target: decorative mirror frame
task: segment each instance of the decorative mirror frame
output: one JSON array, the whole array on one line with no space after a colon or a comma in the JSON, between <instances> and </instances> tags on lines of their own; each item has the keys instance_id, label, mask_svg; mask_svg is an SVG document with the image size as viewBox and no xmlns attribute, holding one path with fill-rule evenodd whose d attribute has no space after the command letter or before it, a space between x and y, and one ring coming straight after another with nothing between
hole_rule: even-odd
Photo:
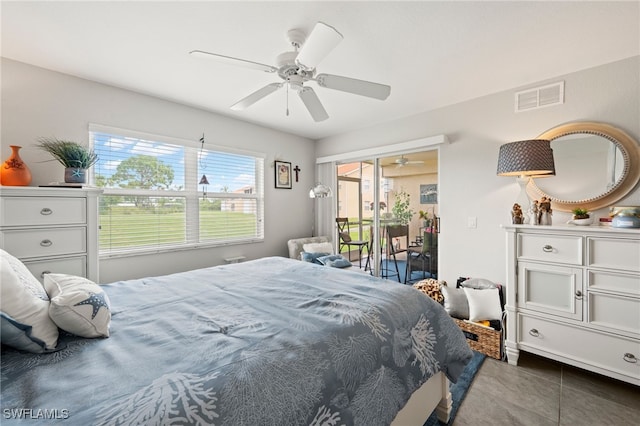
<instances>
[{"instance_id":1,"label":"decorative mirror frame","mask_svg":"<svg viewBox=\"0 0 640 426\"><path fill-rule=\"evenodd\" d=\"M531 179L528 186L528 193L535 198L545 196L551 199L553 208L562 211L570 211L578 207L594 210L610 206L627 195L636 185L640 179L640 147L637 142L623 131L608 124L597 122L575 122L557 126L539 135L536 139L547 139L551 141L560 137L575 134L590 134L606 138L617 146L621 151L624 161L624 168L620 178L614 187L604 193L594 197L578 200L561 200L541 190L535 183L535 179Z\"/></svg>"}]
</instances>

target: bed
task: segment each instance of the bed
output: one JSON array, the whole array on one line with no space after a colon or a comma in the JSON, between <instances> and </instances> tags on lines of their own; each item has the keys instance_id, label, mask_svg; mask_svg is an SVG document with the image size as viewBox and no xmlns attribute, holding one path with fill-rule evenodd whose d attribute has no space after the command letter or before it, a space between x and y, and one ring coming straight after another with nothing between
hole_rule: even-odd
<instances>
[{"instance_id":1,"label":"bed","mask_svg":"<svg viewBox=\"0 0 640 426\"><path fill-rule=\"evenodd\" d=\"M343 269L330 268L280 257L270 257L242 263L219 266L159 277L118 282L100 286L107 296L108 306L99 303L97 312L111 311L109 338L84 338L61 332L55 352L40 354L26 353L3 345L1 362L2 422L7 425L39 417L50 423L95 425L176 424L253 425L420 425L436 407L440 420L447 420L451 403L447 380L456 381L472 355L462 333L440 305L411 287Z\"/></svg>"}]
</instances>

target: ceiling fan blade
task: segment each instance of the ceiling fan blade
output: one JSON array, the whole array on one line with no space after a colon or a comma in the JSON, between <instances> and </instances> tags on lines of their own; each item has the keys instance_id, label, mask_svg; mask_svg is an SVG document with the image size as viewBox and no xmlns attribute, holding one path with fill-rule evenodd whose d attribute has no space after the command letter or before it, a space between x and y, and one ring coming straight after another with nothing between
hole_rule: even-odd
<instances>
[{"instance_id":1,"label":"ceiling fan blade","mask_svg":"<svg viewBox=\"0 0 640 426\"><path fill-rule=\"evenodd\" d=\"M283 83L272 83L252 93L246 97L236 103L230 107L233 110L240 111L245 109L282 87Z\"/></svg>"},{"instance_id":2,"label":"ceiling fan blade","mask_svg":"<svg viewBox=\"0 0 640 426\"><path fill-rule=\"evenodd\" d=\"M303 89L299 92L299 96L305 105L313 119L317 122L323 121L329 118L327 113L313 89L309 87L303 87Z\"/></svg>"},{"instance_id":3,"label":"ceiling fan blade","mask_svg":"<svg viewBox=\"0 0 640 426\"><path fill-rule=\"evenodd\" d=\"M231 65L240 66L244 67L272 73L277 71L278 69L273 66L255 62L246 60L213 53L198 50L194 50L189 53L193 56L212 59L221 62Z\"/></svg>"},{"instance_id":4,"label":"ceiling fan blade","mask_svg":"<svg viewBox=\"0 0 640 426\"><path fill-rule=\"evenodd\" d=\"M324 57L332 50L336 47L343 37L336 29L322 22L317 22L301 48L295 61L297 65L308 71L313 70Z\"/></svg>"},{"instance_id":5,"label":"ceiling fan blade","mask_svg":"<svg viewBox=\"0 0 640 426\"><path fill-rule=\"evenodd\" d=\"M389 96L391 88L390 86L377 83L340 76L327 74L318 74L315 79L320 86L327 88L346 92L381 100L385 100Z\"/></svg>"}]
</instances>

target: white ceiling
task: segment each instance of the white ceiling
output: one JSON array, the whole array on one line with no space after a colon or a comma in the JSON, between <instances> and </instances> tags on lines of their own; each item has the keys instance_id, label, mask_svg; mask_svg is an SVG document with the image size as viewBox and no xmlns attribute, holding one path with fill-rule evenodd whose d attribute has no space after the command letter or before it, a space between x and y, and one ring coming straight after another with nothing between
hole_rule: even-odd
<instances>
[{"instance_id":1,"label":"white ceiling","mask_svg":"<svg viewBox=\"0 0 640 426\"><path fill-rule=\"evenodd\" d=\"M4 57L193 106L314 139L350 131L504 90L518 88L551 78L640 54L640 9L638 1L614 2L485 2L381 1L329 2L246 2L188 1L158 2L56 2L2 1L1 53ZM286 92L283 88L244 111L235 112L228 108L238 100L269 83L279 81L276 75L193 57L187 52L197 49L273 65L278 54L291 49L285 37L288 30L296 27L308 33L317 21L324 21L342 32L344 39L318 66L318 71L391 85L391 96L383 102L312 85L331 118L321 123L314 122L297 96L290 96L290 116L285 116Z\"/></svg>"}]
</instances>

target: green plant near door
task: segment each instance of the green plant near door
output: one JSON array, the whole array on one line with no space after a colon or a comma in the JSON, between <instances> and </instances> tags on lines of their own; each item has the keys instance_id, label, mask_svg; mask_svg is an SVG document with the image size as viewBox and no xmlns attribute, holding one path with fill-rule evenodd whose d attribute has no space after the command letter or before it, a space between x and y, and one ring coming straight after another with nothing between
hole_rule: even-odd
<instances>
[{"instance_id":1,"label":"green plant near door","mask_svg":"<svg viewBox=\"0 0 640 426\"><path fill-rule=\"evenodd\" d=\"M404 225L408 225L410 222L415 212L410 208L410 194L403 189L395 193L395 200L392 209L393 217L399 224Z\"/></svg>"}]
</instances>

